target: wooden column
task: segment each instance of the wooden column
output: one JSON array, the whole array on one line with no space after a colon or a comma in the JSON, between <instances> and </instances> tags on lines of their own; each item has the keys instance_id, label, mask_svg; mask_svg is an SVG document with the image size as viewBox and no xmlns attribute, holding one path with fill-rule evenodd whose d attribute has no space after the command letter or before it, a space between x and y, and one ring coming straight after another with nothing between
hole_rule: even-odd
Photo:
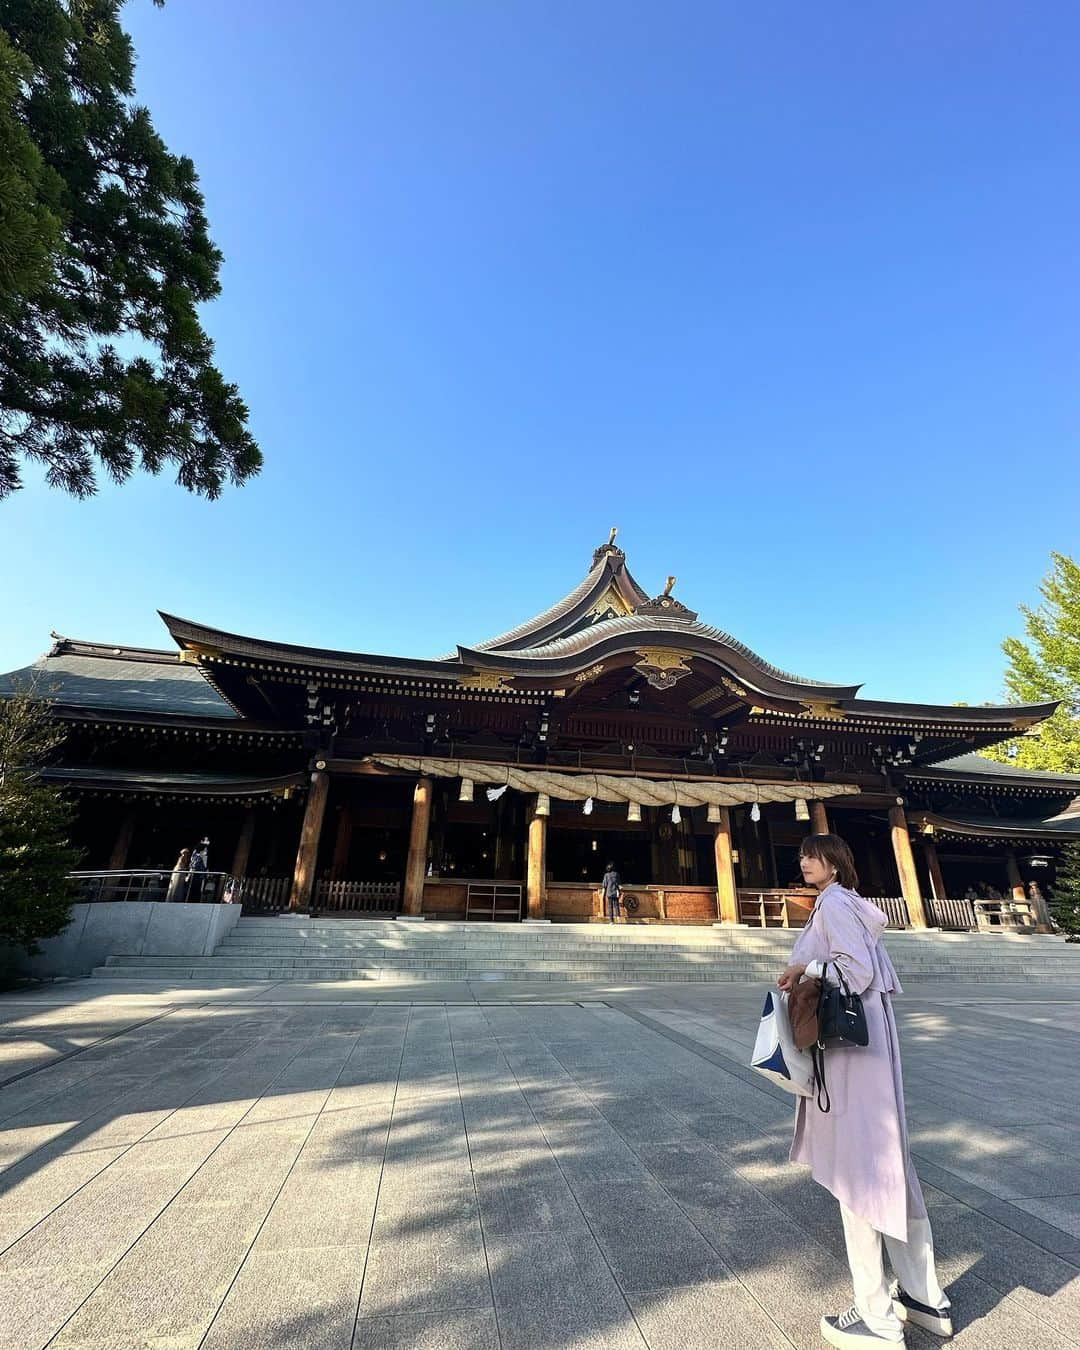
<instances>
[{"instance_id":1,"label":"wooden column","mask_svg":"<svg viewBox=\"0 0 1080 1350\"><path fill-rule=\"evenodd\" d=\"M830 826L824 802L817 800L811 800L809 804L810 816L810 826L812 834L830 834Z\"/></svg>"},{"instance_id":2,"label":"wooden column","mask_svg":"<svg viewBox=\"0 0 1080 1350\"><path fill-rule=\"evenodd\" d=\"M352 835L352 828L353 818L350 808L344 805L339 808L331 872L333 879L339 880L344 878L347 867Z\"/></svg>"},{"instance_id":3,"label":"wooden column","mask_svg":"<svg viewBox=\"0 0 1080 1350\"><path fill-rule=\"evenodd\" d=\"M295 910L309 908L314 890L315 873L322 827L329 791L329 774L324 770L317 770L312 774L293 877L289 908Z\"/></svg>"},{"instance_id":4,"label":"wooden column","mask_svg":"<svg viewBox=\"0 0 1080 1350\"><path fill-rule=\"evenodd\" d=\"M417 782L414 790L413 809L406 866L403 905L404 913L408 915L420 915L422 911L424 882L427 864L428 841L433 797L433 779L421 776Z\"/></svg>"},{"instance_id":5,"label":"wooden column","mask_svg":"<svg viewBox=\"0 0 1080 1350\"><path fill-rule=\"evenodd\" d=\"M721 820L714 825L714 849L717 879L717 893L719 918L722 923L736 924L741 922L732 854L730 807L720 807Z\"/></svg>"},{"instance_id":6,"label":"wooden column","mask_svg":"<svg viewBox=\"0 0 1080 1350\"><path fill-rule=\"evenodd\" d=\"M1052 928L1047 921L1048 917L1045 902L1029 901L1015 852L1010 850L1006 856L1007 875L1013 902L1027 904L1034 920L1036 931L1041 933L1052 932Z\"/></svg>"},{"instance_id":7,"label":"wooden column","mask_svg":"<svg viewBox=\"0 0 1080 1350\"><path fill-rule=\"evenodd\" d=\"M546 870L547 816L537 815L534 802L529 812L526 880L527 918L540 919L546 916Z\"/></svg>"},{"instance_id":8,"label":"wooden column","mask_svg":"<svg viewBox=\"0 0 1080 1350\"><path fill-rule=\"evenodd\" d=\"M124 817L120 825L108 865L108 870L121 870L125 868L135 828L135 815L133 811L129 811Z\"/></svg>"},{"instance_id":9,"label":"wooden column","mask_svg":"<svg viewBox=\"0 0 1080 1350\"><path fill-rule=\"evenodd\" d=\"M251 806L246 813L241 828L233 858L230 874L235 878L243 878L246 874L252 849L256 818L255 809Z\"/></svg>"},{"instance_id":10,"label":"wooden column","mask_svg":"<svg viewBox=\"0 0 1080 1350\"><path fill-rule=\"evenodd\" d=\"M1021 875L1015 852L1010 850L1006 855L1007 876L1013 902L1022 903L1027 901L1026 890Z\"/></svg>"},{"instance_id":11,"label":"wooden column","mask_svg":"<svg viewBox=\"0 0 1080 1350\"><path fill-rule=\"evenodd\" d=\"M889 820L893 849L903 897L906 903L912 928L928 928L928 923L924 907L904 808L898 804L889 809Z\"/></svg>"},{"instance_id":12,"label":"wooden column","mask_svg":"<svg viewBox=\"0 0 1080 1350\"><path fill-rule=\"evenodd\" d=\"M930 879L932 893L935 900L945 900L947 896L945 885L935 842L931 836L923 836L922 843L926 864Z\"/></svg>"}]
</instances>

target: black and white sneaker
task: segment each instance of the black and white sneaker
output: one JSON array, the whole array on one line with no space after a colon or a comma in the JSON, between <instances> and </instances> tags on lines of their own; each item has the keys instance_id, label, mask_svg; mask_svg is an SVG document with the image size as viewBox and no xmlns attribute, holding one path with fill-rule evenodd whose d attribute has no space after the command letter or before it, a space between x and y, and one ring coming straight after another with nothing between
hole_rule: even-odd
<instances>
[{"instance_id":1,"label":"black and white sneaker","mask_svg":"<svg viewBox=\"0 0 1080 1350\"><path fill-rule=\"evenodd\" d=\"M894 1282L890 1290L894 1310L901 1319L944 1337L951 1337L953 1333L953 1326L948 1307L936 1308L920 1303L905 1291L898 1282Z\"/></svg>"},{"instance_id":2,"label":"black and white sneaker","mask_svg":"<svg viewBox=\"0 0 1080 1350\"><path fill-rule=\"evenodd\" d=\"M821 1319L820 1328L823 1338L833 1346L854 1348L854 1350L866 1350L875 1343L895 1345L903 1343L903 1332L895 1337L885 1337L874 1332L863 1321L857 1307L853 1306L837 1316L826 1316Z\"/></svg>"}]
</instances>

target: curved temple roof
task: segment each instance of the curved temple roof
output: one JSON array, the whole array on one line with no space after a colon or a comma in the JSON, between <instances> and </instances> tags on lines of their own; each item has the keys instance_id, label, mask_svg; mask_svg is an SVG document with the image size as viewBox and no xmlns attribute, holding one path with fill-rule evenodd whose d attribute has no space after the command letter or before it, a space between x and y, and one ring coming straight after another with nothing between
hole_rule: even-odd
<instances>
[{"instance_id":1,"label":"curved temple roof","mask_svg":"<svg viewBox=\"0 0 1080 1350\"><path fill-rule=\"evenodd\" d=\"M1001 737L1039 722L1052 713L1055 703L1012 707L941 707L858 699L859 686L808 679L775 667L728 633L704 622L670 595L673 577L663 595L650 599L628 570L624 553L614 545L613 539L596 550L587 576L557 603L531 619L491 639L437 659L379 655L284 644L225 632L162 613L162 617L178 645L208 659L203 672L217 685L214 662L287 667L317 678L318 671L437 682L489 676L505 681L520 680L517 691L556 686L572 687L605 661L619 667L660 658L670 669L695 658L720 668L719 678L735 697L789 711L767 714L784 717L815 712L887 728L908 721L964 726Z\"/></svg>"}]
</instances>

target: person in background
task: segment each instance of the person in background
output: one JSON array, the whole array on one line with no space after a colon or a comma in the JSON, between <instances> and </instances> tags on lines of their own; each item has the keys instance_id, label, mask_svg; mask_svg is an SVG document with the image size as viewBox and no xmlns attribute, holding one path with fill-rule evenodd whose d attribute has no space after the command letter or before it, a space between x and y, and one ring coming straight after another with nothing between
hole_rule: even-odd
<instances>
[{"instance_id":1,"label":"person in background","mask_svg":"<svg viewBox=\"0 0 1080 1350\"><path fill-rule=\"evenodd\" d=\"M790 962L776 983L789 992L804 976L838 983L837 970L852 993L860 995L870 1039L867 1045L827 1051L827 1085L832 1107L826 1111L809 1098L799 1098L790 1160L810 1165L814 1179L839 1200L848 1261L854 1288L854 1305L837 1315L821 1318L820 1333L830 1345L868 1350L875 1344L903 1344L905 1321L945 1337L953 1335L949 1301L938 1282L928 1212L909 1151L898 1034L890 998L903 990L882 941L888 916L856 892L857 877L850 847L838 835L807 835L799 849L803 880L819 891L811 916L794 944ZM890 1285L884 1268L883 1240L896 1280Z\"/></svg>"},{"instance_id":2,"label":"person in background","mask_svg":"<svg viewBox=\"0 0 1080 1350\"><path fill-rule=\"evenodd\" d=\"M606 869L601 884L601 893L604 906L609 922L613 923L617 922L620 914L621 883L619 874L616 870L614 862L609 861L606 865Z\"/></svg>"},{"instance_id":3,"label":"person in background","mask_svg":"<svg viewBox=\"0 0 1080 1350\"><path fill-rule=\"evenodd\" d=\"M190 848L184 847L180 852L171 874L166 897L167 902L176 902L184 899L192 852Z\"/></svg>"},{"instance_id":4,"label":"person in background","mask_svg":"<svg viewBox=\"0 0 1080 1350\"><path fill-rule=\"evenodd\" d=\"M201 901L208 867L208 850L209 840L204 838L196 850L192 852L190 862L190 878L187 897L188 903L196 903Z\"/></svg>"}]
</instances>

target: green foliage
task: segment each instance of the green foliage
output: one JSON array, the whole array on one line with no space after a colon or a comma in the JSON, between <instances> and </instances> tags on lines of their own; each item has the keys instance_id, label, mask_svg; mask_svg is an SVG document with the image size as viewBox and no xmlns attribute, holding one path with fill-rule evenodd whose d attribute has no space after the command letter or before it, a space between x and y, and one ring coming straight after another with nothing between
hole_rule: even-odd
<instances>
[{"instance_id":1,"label":"green foliage","mask_svg":"<svg viewBox=\"0 0 1080 1350\"><path fill-rule=\"evenodd\" d=\"M1061 700L1061 706L1039 729L1038 737L1024 737L984 751L988 757L1027 768L1066 773L1080 773L1080 565L1067 555L1053 552L1053 569L1039 586L1044 603L1034 610L1022 606L1028 642L1015 637L1006 638L1001 647L1010 661L1005 680L1010 697L1020 704Z\"/></svg>"},{"instance_id":2,"label":"green foliage","mask_svg":"<svg viewBox=\"0 0 1080 1350\"><path fill-rule=\"evenodd\" d=\"M69 921L72 890L67 874L78 865L81 854L69 839L74 810L58 791L44 782L37 771L59 744L63 734L51 717L49 705L30 687L0 702L0 945L13 944L34 955L40 939L60 934Z\"/></svg>"},{"instance_id":3,"label":"green foliage","mask_svg":"<svg viewBox=\"0 0 1080 1350\"><path fill-rule=\"evenodd\" d=\"M1064 933L1074 936L1080 935L1080 842L1065 846L1058 861L1052 899L1048 902L1051 913L1056 923Z\"/></svg>"},{"instance_id":4,"label":"green foliage","mask_svg":"<svg viewBox=\"0 0 1080 1350\"><path fill-rule=\"evenodd\" d=\"M192 160L171 155L153 128L147 109L134 105L132 43L117 21L122 0L0 0L0 499L17 489L25 460L42 463L49 483L81 497L94 493L97 466L121 483L139 467L153 473L173 464L180 485L213 499L228 480L238 485L258 471L262 457L246 426L247 407L212 363L212 345L200 323L195 306L218 295L221 255L210 239Z\"/></svg>"}]
</instances>

